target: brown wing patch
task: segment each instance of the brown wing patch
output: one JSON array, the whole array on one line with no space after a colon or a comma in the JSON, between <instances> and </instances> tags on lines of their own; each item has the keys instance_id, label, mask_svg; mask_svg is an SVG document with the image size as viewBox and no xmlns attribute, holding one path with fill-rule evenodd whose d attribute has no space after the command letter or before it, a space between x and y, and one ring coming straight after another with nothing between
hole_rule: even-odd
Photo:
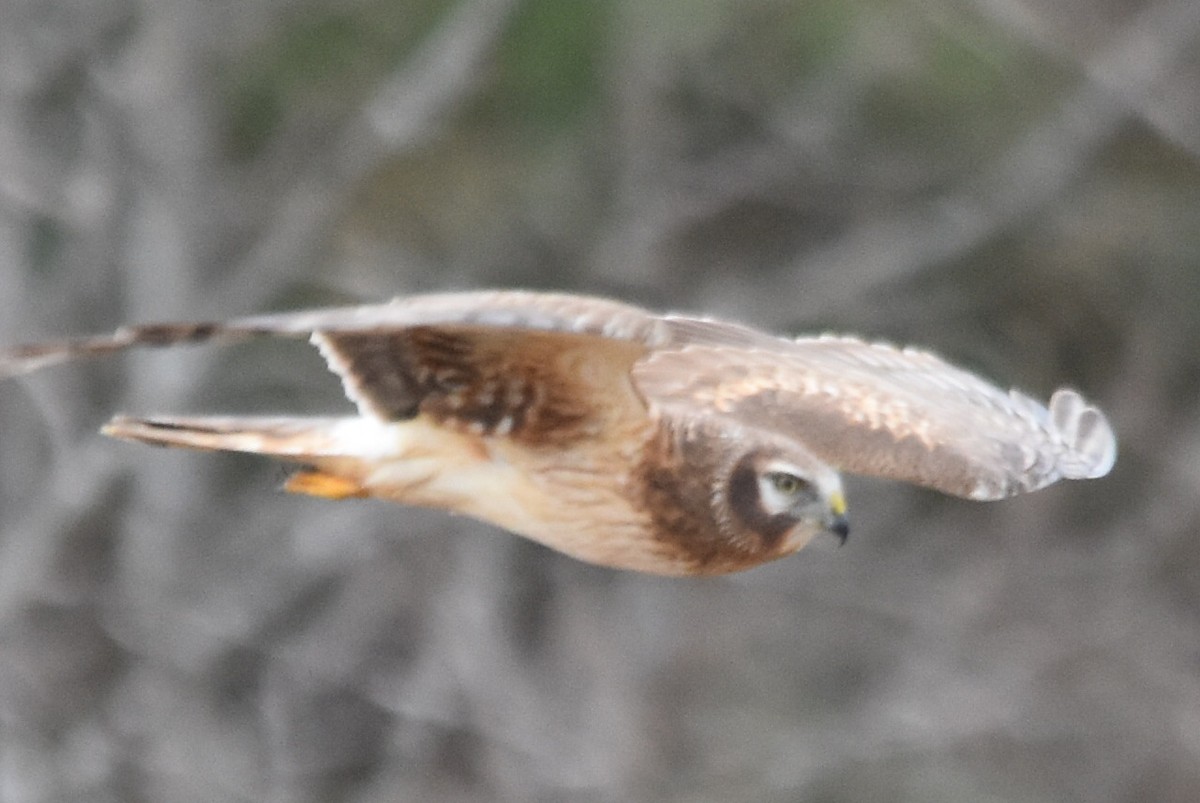
<instances>
[{"instance_id":1,"label":"brown wing patch","mask_svg":"<svg viewBox=\"0 0 1200 803\"><path fill-rule=\"evenodd\" d=\"M574 333L452 325L448 326L417 326L391 331L317 332L313 337L334 370L342 376L348 394L366 413L388 420L401 420L421 414L445 425L480 435L504 436L527 443L560 445L579 438L599 436L619 419L644 418L647 411L631 385L630 368L646 349L638 343Z\"/></svg>"}]
</instances>

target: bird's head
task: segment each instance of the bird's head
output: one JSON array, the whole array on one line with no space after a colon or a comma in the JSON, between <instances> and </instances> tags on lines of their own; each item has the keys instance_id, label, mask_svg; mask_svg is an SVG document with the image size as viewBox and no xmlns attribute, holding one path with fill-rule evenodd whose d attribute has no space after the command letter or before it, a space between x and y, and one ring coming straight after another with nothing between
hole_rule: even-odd
<instances>
[{"instance_id":1,"label":"bird's head","mask_svg":"<svg viewBox=\"0 0 1200 803\"><path fill-rule=\"evenodd\" d=\"M717 478L720 484L713 500L718 518L730 530L738 531L743 539L756 538L771 558L789 554L803 548L816 534L829 532L844 542L849 533L844 493L839 475L800 446L771 439L768 443L751 445L730 465L726 476Z\"/></svg>"},{"instance_id":2,"label":"bird's head","mask_svg":"<svg viewBox=\"0 0 1200 803\"><path fill-rule=\"evenodd\" d=\"M655 521L655 531L664 548L674 552L672 573L716 574L744 569L794 553L820 533L829 532L844 541L848 533L845 499L839 474L801 445L779 435L731 423L706 419L675 430L647 465L651 467L643 479L648 492L645 504Z\"/></svg>"}]
</instances>

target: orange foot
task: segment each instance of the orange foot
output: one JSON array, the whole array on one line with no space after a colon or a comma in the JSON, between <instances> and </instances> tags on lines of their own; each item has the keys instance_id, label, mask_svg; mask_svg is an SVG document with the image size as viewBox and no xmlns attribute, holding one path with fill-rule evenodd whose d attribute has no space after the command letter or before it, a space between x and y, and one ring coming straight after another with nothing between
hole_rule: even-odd
<instances>
[{"instance_id":1,"label":"orange foot","mask_svg":"<svg viewBox=\"0 0 1200 803\"><path fill-rule=\"evenodd\" d=\"M366 490L353 480L314 470L305 470L293 474L284 485L285 491L336 500L350 498L362 498L368 495Z\"/></svg>"}]
</instances>

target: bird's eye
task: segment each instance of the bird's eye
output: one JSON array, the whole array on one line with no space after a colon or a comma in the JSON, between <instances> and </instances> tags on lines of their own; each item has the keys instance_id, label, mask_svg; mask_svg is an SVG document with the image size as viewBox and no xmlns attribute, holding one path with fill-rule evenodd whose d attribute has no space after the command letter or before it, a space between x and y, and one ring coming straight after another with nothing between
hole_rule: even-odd
<instances>
[{"instance_id":1,"label":"bird's eye","mask_svg":"<svg viewBox=\"0 0 1200 803\"><path fill-rule=\"evenodd\" d=\"M800 492L805 486L805 481L794 475L784 472L776 471L768 474L768 479L775 491L786 496L794 496Z\"/></svg>"}]
</instances>

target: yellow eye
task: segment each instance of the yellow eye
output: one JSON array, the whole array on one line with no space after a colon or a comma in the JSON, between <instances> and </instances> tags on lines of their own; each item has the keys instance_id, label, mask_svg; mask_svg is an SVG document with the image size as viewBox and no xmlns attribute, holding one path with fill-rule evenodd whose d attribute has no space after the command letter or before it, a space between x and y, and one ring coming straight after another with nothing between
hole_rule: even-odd
<instances>
[{"instance_id":1,"label":"yellow eye","mask_svg":"<svg viewBox=\"0 0 1200 803\"><path fill-rule=\"evenodd\" d=\"M786 496L793 496L800 492L804 485L804 481L797 477L791 474L783 472L772 472L768 478L777 492Z\"/></svg>"}]
</instances>

